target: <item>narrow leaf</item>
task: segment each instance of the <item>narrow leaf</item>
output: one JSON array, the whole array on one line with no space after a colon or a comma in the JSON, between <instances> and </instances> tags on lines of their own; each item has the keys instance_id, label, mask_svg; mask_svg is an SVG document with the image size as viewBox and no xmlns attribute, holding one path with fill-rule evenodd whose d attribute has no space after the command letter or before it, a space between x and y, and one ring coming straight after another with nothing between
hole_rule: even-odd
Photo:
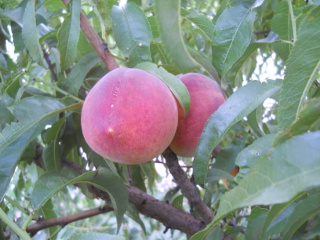
<instances>
[{"instance_id":1,"label":"narrow leaf","mask_svg":"<svg viewBox=\"0 0 320 240\"><path fill-rule=\"evenodd\" d=\"M151 31L150 26L144 13L135 3L129 2L123 7L114 5L111 12L112 24L113 31L115 40L119 49L128 59L128 66L132 67L139 63L147 61L147 62L151 62L150 43L152 40L152 35Z\"/></svg>"},{"instance_id":2,"label":"narrow leaf","mask_svg":"<svg viewBox=\"0 0 320 240\"><path fill-rule=\"evenodd\" d=\"M320 186L320 178L319 180L320 168L319 164L320 158L320 150L319 146L320 136L320 131L316 132L308 133L294 137L283 144L271 149L268 153L264 154L256 163L247 175L243 179L236 188L231 190L222 196L217 214L213 222L206 227L208 228L195 235L200 236L205 236L209 230L213 228L220 220L230 212L242 207L257 205L269 205L286 202L290 200L298 194L306 190Z\"/></svg>"},{"instance_id":3,"label":"narrow leaf","mask_svg":"<svg viewBox=\"0 0 320 240\"><path fill-rule=\"evenodd\" d=\"M298 116L297 120L291 125L288 131L289 132L279 132L276 136L273 143L274 146L281 144L287 140L294 136L299 135L308 131L313 131L318 130L316 126L320 126L320 98L314 98L316 99L312 99L305 104L299 113Z\"/></svg>"},{"instance_id":4,"label":"narrow leaf","mask_svg":"<svg viewBox=\"0 0 320 240\"><path fill-rule=\"evenodd\" d=\"M267 152L272 147L272 143L275 136L275 134L269 134L256 140L250 145L244 149L238 154L236 159L235 162L237 166L239 166L240 170L235 179L235 181L239 183L244 176L248 173L251 168L259 158Z\"/></svg>"},{"instance_id":5,"label":"narrow leaf","mask_svg":"<svg viewBox=\"0 0 320 240\"><path fill-rule=\"evenodd\" d=\"M188 52L185 45L182 35L180 15L180 8L181 0L174 1L170 0L156 0L155 3L156 15L160 32L160 36L167 54L171 58L173 63L183 72L189 71L195 67L195 63Z\"/></svg>"},{"instance_id":6,"label":"narrow leaf","mask_svg":"<svg viewBox=\"0 0 320 240\"><path fill-rule=\"evenodd\" d=\"M301 109L305 101L307 95L314 80L318 74L320 69L320 27L319 29L320 21L320 6L316 6L310 11L300 24L297 35L297 40L292 49L288 59L282 87L280 92L279 103L279 113L278 120L280 129L287 130L291 124L297 117L298 113Z\"/></svg>"},{"instance_id":7,"label":"narrow leaf","mask_svg":"<svg viewBox=\"0 0 320 240\"><path fill-rule=\"evenodd\" d=\"M9 20L7 19L14 21L21 27L24 25L22 24L23 20L24 8L22 7L18 7L18 8L10 10L5 10L0 12L0 19Z\"/></svg>"},{"instance_id":8,"label":"narrow leaf","mask_svg":"<svg viewBox=\"0 0 320 240\"><path fill-rule=\"evenodd\" d=\"M26 7L23 17L23 23L22 36L24 40L26 46L29 51L30 56L40 65L44 67L46 67L47 66L44 60L43 55L42 49L39 42L39 38L37 30L36 22L35 1L36 0L30 0L29 2L28 0Z\"/></svg>"},{"instance_id":9,"label":"narrow leaf","mask_svg":"<svg viewBox=\"0 0 320 240\"><path fill-rule=\"evenodd\" d=\"M70 11L70 15L64 19L61 27L58 32L57 37L58 41L57 48L60 53L60 58L61 70L63 71L67 69L75 62L77 55L77 47L80 35L80 17L81 1L76 0L72 0L69 4Z\"/></svg>"},{"instance_id":10,"label":"narrow leaf","mask_svg":"<svg viewBox=\"0 0 320 240\"><path fill-rule=\"evenodd\" d=\"M213 32L214 26L212 22L202 13L191 13L185 17L192 22L206 35L210 42L212 40L213 36Z\"/></svg>"},{"instance_id":11,"label":"narrow leaf","mask_svg":"<svg viewBox=\"0 0 320 240\"><path fill-rule=\"evenodd\" d=\"M13 106L13 113L19 121L18 123L12 123L4 129L0 135L0 160L1 158L0 167L0 198L2 202L15 167L23 152L30 142L41 133L41 132L47 124L52 124L57 118L55 115L60 112L67 110L62 102L56 99L42 96L38 96L36 97L32 97L26 98L17 104Z\"/></svg>"},{"instance_id":12,"label":"narrow leaf","mask_svg":"<svg viewBox=\"0 0 320 240\"><path fill-rule=\"evenodd\" d=\"M76 96L78 95L79 90L81 87L85 78L88 73L95 65L101 61L99 57L96 52L91 52L86 55L73 67L67 80L63 82L67 87L67 91L72 94Z\"/></svg>"},{"instance_id":13,"label":"narrow leaf","mask_svg":"<svg viewBox=\"0 0 320 240\"><path fill-rule=\"evenodd\" d=\"M252 211L248 220L248 224L246 232L245 237L246 240L261 239L261 236L263 224L267 216L269 211L266 209L258 207L255 207Z\"/></svg>"},{"instance_id":14,"label":"narrow leaf","mask_svg":"<svg viewBox=\"0 0 320 240\"><path fill-rule=\"evenodd\" d=\"M289 218L287 223L284 228L281 234L281 239L284 240L290 240L299 227L305 222L309 219L313 217L315 215L320 212L320 204L319 206L320 198L320 193L316 193L311 195L307 198L301 201L296 207L294 211Z\"/></svg>"},{"instance_id":15,"label":"narrow leaf","mask_svg":"<svg viewBox=\"0 0 320 240\"><path fill-rule=\"evenodd\" d=\"M197 183L203 186L206 178L209 160L212 152L215 147L231 127L233 125L242 119L264 102L264 100L276 93L280 87L280 81L270 81L266 83L261 83L257 81L254 81L241 88L227 99L225 103L221 105L217 111L209 118L200 139L193 164L195 177Z\"/></svg>"},{"instance_id":16,"label":"narrow leaf","mask_svg":"<svg viewBox=\"0 0 320 240\"><path fill-rule=\"evenodd\" d=\"M186 87L179 78L176 77L168 72L163 68L162 67L158 68L156 64L150 63L142 63L135 66L135 67L146 71L159 78L160 79L167 85L178 100L182 107L186 115L190 107L190 96L188 91Z\"/></svg>"},{"instance_id":17,"label":"narrow leaf","mask_svg":"<svg viewBox=\"0 0 320 240\"><path fill-rule=\"evenodd\" d=\"M34 187L31 197L31 202L34 209L36 210L43 206L54 194L61 190L68 185L79 183L88 183L93 185L108 193L110 197L113 207L117 217L118 223L118 227L121 225L122 219L127 207L128 201L128 197L126 188L121 178L111 172L111 170L104 168L99 168L97 171L87 172L77 177L74 172L67 170L51 172L45 174L40 177L37 181Z\"/></svg>"},{"instance_id":18,"label":"narrow leaf","mask_svg":"<svg viewBox=\"0 0 320 240\"><path fill-rule=\"evenodd\" d=\"M250 43L251 42L253 25L255 18L255 13L250 9L240 4L230 8L226 8L223 12L219 17L216 23L215 30L214 28L213 46L212 50L213 54L213 64L222 77L225 75L232 66L243 54Z\"/></svg>"}]
</instances>

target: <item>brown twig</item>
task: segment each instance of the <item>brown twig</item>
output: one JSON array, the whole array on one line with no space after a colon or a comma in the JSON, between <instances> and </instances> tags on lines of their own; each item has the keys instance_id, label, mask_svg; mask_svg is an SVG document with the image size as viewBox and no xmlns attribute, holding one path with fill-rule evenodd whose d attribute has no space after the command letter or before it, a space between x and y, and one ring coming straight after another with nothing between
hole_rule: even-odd
<instances>
[{"instance_id":1,"label":"brown twig","mask_svg":"<svg viewBox=\"0 0 320 240\"><path fill-rule=\"evenodd\" d=\"M51 73L53 79L56 83L58 80L58 79L53 67L50 58L49 60L49 56L46 50L44 48L43 52L45 61L46 61L49 69Z\"/></svg>"},{"instance_id":2,"label":"brown twig","mask_svg":"<svg viewBox=\"0 0 320 240\"><path fill-rule=\"evenodd\" d=\"M99 36L90 24L87 18L82 11L80 14L80 26L87 39L94 48L97 53L104 63L106 67L110 70L112 70L119 67L119 66L115 60L115 59L111 53L106 47L105 43L103 43ZM71 0L62 0L67 7L70 1Z\"/></svg>"},{"instance_id":3,"label":"brown twig","mask_svg":"<svg viewBox=\"0 0 320 240\"><path fill-rule=\"evenodd\" d=\"M103 206L105 207L100 207L88 210L82 212L67 216L53 219L40 219L35 223L27 227L27 232L34 234L41 230L51 227L55 226L59 226L64 227L64 226L73 222L91 217L108 212L113 211L113 208L109 206Z\"/></svg>"},{"instance_id":4,"label":"brown twig","mask_svg":"<svg viewBox=\"0 0 320 240\"><path fill-rule=\"evenodd\" d=\"M194 234L200 230L205 227L205 223L190 214L183 211L174 207L166 202L160 201L137 188L133 186L128 187L129 202L133 203L142 214L155 219L162 223L165 226L172 229L176 229L190 236ZM91 193L95 196L104 200L109 203L111 197L105 192L93 186L88 184L88 188ZM68 168L73 170L78 174L83 174L83 169L77 164L64 159L62 162L64 168ZM43 161L41 152L43 151L43 147L37 143L37 153L34 161L39 167L43 166Z\"/></svg>"},{"instance_id":5,"label":"brown twig","mask_svg":"<svg viewBox=\"0 0 320 240\"><path fill-rule=\"evenodd\" d=\"M157 220L163 224L167 228L176 229L187 234L189 237L205 227L204 223L193 216L181 210L176 208L171 205L157 199L149 195L138 188L131 186L128 189L129 202L133 203L142 214ZM104 200L109 198L108 194L93 186L90 186L89 191L94 195Z\"/></svg>"},{"instance_id":6,"label":"brown twig","mask_svg":"<svg viewBox=\"0 0 320 240\"><path fill-rule=\"evenodd\" d=\"M195 185L189 180L180 166L176 154L172 152L171 148L167 148L163 154L163 155L166 160L167 166L174 179L185 195L190 202L192 207L194 207L202 218L205 223L207 224L211 222L213 217L211 212L210 210L203 201L200 196Z\"/></svg>"}]
</instances>

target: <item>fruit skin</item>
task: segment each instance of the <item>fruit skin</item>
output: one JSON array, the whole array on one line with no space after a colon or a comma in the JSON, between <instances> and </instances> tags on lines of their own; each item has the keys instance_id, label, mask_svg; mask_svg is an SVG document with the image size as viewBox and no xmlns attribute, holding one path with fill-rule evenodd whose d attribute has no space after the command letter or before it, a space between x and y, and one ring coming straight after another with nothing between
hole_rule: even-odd
<instances>
[{"instance_id":1,"label":"fruit skin","mask_svg":"<svg viewBox=\"0 0 320 240\"><path fill-rule=\"evenodd\" d=\"M173 152L182 157L193 157L195 154L199 139L206 123L211 114L213 114L225 100L223 92L218 84L213 80L203 74L195 73L190 73L176 76L186 85L190 95L190 108L186 117L184 118L182 107L178 104L179 117L178 126L175 136L170 146Z\"/></svg>"},{"instance_id":2,"label":"fruit skin","mask_svg":"<svg viewBox=\"0 0 320 240\"><path fill-rule=\"evenodd\" d=\"M84 137L89 146L98 154L115 162L129 164L137 164L149 161L160 154L168 147L174 136L177 127L178 117L178 112L175 99L170 91L164 83L156 77L142 70L127 68L118 68L108 73L97 82L86 97L83 105L81 119L81 124Z\"/></svg>"}]
</instances>

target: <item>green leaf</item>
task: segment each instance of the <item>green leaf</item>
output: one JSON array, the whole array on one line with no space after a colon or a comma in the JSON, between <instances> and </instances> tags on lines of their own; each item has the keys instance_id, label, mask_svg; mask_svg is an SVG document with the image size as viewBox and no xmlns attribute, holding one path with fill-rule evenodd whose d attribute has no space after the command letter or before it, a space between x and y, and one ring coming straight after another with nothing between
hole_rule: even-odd
<instances>
[{"instance_id":1,"label":"green leaf","mask_svg":"<svg viewBox=\"0 0 320 240\"><path fill-rule=\"evenodd\" d=\"M50 198L45 205L40 209L42 217L45 219L53 219L58 217L54 209L54 207ZM51 227L48 229L50 234L50 239L56 239L56 237L54 237L57 233L59 229L58 225L53 227Z\"/></svg>"},{"instance_id":2,"label":"green leaf","mask_svg":"<svg viewBox=\"0 0 320 240\"><path fill-rule=\"evenodd\" d=\"M87 232L89 233L76 234L74 235L70 238L67 240L93 240L91 239L98 240L125 240L126 238L122 236L114 235L112 235L103 233Z\"/></svg>"},{"instance_id":3,"label":"green leaf","mask_svg":"<svg viewBox=\"0 0 320 240\"><path fill-rule=\"evenodd\" d=\"M263 224L267 216L269 211L266 209L258 207L255 207L252 211L248 220L248 223L246 232L245 237L246 240L261 239L261 236Z\"/></svg>"},{"instance_id":4,"label":"green leaf","mask_svg":"<svg viewBox=\"0 0 320 240\"><path fill-rule=\"evenodd\" d=\"M118 47L123 54L128 58L128 66L132 67L139 63L144 62L151 62L150 43L152 40L152 35L151 31L150 26L144 13L135 3L129 2L123 7L114 5L111 11L112 24L114 36L116 42Z\"/></svg>"},{"instance_id":5,"label":"green leaf","mask_svg":"<svg viewBox=\"0 0 320 240\"><path fill-rule=\"evenodd\" d=\"M320 198L320 193L316 193L311 195L307 198L301 201L296 207L294 211L290 216L287 223L284 228L280 235L282 240L290 240L293 235L302 224L315 215L320 212L320 204L319 206Z\"/></svg>"},{"instance_id":6,"label":"green leaf","mask_svg":"<svg viewBox=\"0 0 320 240\"><path fill-rule=\"evenodd\" d=\"M213 182L219 181L221 179L226 179L230 181L233 181L234 177L229 173L220 169L214 168L208 170L206 182L208 183Z\"/></svg>"},{"instance_id":7,"label":"green leaf","mask_svg":"<svg viewBox=\"0 0 320 240\"><path fill-rule=\"evenodd\" d=\"M10 10L5 10L0 12L0 19L6 20L10 19L9 20L15 21L21 28L23 25L23 20L24 8L22 7L18 7L18 8Z\"/></svg>"},{"instance_id":8,"label":"green leaf","mask_svg":"<svg viewBox=\"0 0 320 240\"><path fill-rule=\"evenodd\" d=\"M23 99L22 101L13 106L13 113L19 121L18 123L13 122L4 129L0 135L0 160L1 158L0 167L0 199L2 200L5 194L15 168L16 164L22 155L25 149L33 139L39 135L46 125L51 124L57 119L56 114L69 109L62 102L56 99L42 96L36 96Z\"/></svg>"},{"instance_id":9,"label":"green leaf","mask_svg":"<svg viewBox=\"0 0 320 240\"><path fill-rule=\"evenodd\" d=\"M195 179L197 183L203 186L206 178L209 160L210 157L213 150L231 127L233 125L242 119L250 113L267 99L278 91L280 87L280 81L270 81L266 83L261 83L257 81L253 81L246 85L230 96L208 120L200 138L193 164Z\"/></svg>"},{"instance_id":10,"label":"green leaf","mask_svg":"<svg viewBox=\"0 0 320 240\"><path fill-rule=\"evenodd\" d=\"M213 52L213 64L222 77L225 75L232 66L244 53L246 49L249 45L251 41L252 35L253 25L255 18L255 13L249 8L243 6L239 4L230 8L226 8L217 20L214 32L212 54Z\"/></svg>"},{"instance_id":11,"label":"green leaf","mask_svg":"<svg viewBox=\"0 0 320 240\"><path fill-rule=\"evenodd\" d=\"M60 58L61 70L63 71L67 69L75 62L77 55L77 47L80 35L80 19L81 1L77 0L72 0L69 4L70 11L70 15L65 18L60 29L59 30L57 36L58 41L57 48L60 53Z\"/></svg>"},{"instance_id":12,"label":"green leaf","mask_svg":"<svg viewBox=\"0 0 320 240\"><path fill-rule=\"evenodd\" d=\"M182 35L180 13L180 6L181 0L174 1L170 0L156 0L155 3L156 16L158 23L160 35L164 48L169 57L171 58L173 63L183 72L187 72L196 66L193 60L187 50Z\"/></svg>"},{"instance_id":13,"label":"green leaf","mask_svg":"<svg viewBox=\"0 0 320 240\"><path fill-rule=\"evenodd\" d=\"M272 32L270 32L267 38L261 39L253 43L249 44L249 45L241 57L235 62L231 68L227 73L224 79L228 82L230 82L233 86L237 86L236 82L237 76L241 75L240 76L241 80L242 78L242 70L244 65L257 49L274 42L278 39L278 35ZM241 83L239 80L239 84L242 84L242 80Z\"/></svg>"},{"instance_id":14,"label":"green leaf","mask_svg":"<svg viewBox=\"0 0 320 240\"><path fill-rule=\"evenodd\" d=\"M43 55L42 49L39 42L39 38L36 23L35 1L36 0L30 0L29 2L28 0L26 7L23 17L23 23L22 36L24 40L26 46L29 51L30 56L40 65L44 67L48 67L47 66L44 60Z\"/></svg>"},{"instance_id":15,"label":"green leaf","mask_svg":"<svg viewBox=\"0 0 320 240\"><path fill-rule=\"evenodd\" d=\"M236 159L235 162L237 166L239 166L240 170L235 179L235 181L239 183L244 176L248 173L251 168L259 158L263 155L268 151L269 151L272 146L272 143L275 136L275 134L270 134L262 137L256 140L250 145L244 149L238 154Z\"/></svg>"},{"instance_id":16,"label":"green leaf","mask_svg":"<svg viewBox=\"0 0 320 240\"><path fill-rule=\"evenodd\" d=\"M319 29L320 21L320 6L317 6L307 13L306 17L302 21L298 30L297 37L297 41L295 42L288 59L284 79L279 98L279 117L278 115L279 127L283 130L287 130L293 121L297 119L298 113L301 109L312 84L319 72L320 66L320 27Z\"/></svg>"},{"instance_id":17,"label":"green leaf","mask_svg":"<svg viewBox=\"0 0 320 240\"><path fill-rule=\"evenodd\" d=\"M291 41L293 37L291 20L289 12L289 9L287 1L283 1L281 2L280 2L275 11L275 15L272 19L271 26L271 31L272 31L278 34L280 39L283 40ZM274 49L280 56L285 62L288 58L292 45L285 43L275 43L272 45Z\"/></svg>"},{"instance_id":18,"label":"green leaf","mask_svg":"<svg viewBox=\"0 0 320 240\"><path fill-rule=\"evenodd\" d=\"M72 69L69 75L68 79L63 82L67 87L67 91L72 94L76 96L78 96L79 89L80 89L86 76L89 72L97 63L101 62L101 60L95 51L90 53L89 53L82 58Z\"/></svg>"},{"instance_id":19,"label":"green leaf","mask_svg":"<svg viewBox=\"0 0 320 240\"><path fill-rule=\"evenodd\" d=\"M269 227L272 222L274 224L275 221L274 221L285 209L291 205L305 194L304 192L297 195L289 201L287 202L273 205L268 214L263 224L262 232L264 238L268 238L270 233L267 230L272 228L273 227Z\"/></svg>"},{"instance_id":20,"label":"green leaf","mask_svg":"<svg viewBox=\"0 0 320 240\"><path fill-rule=\"evenodd\" d=\"M213 32L214 26L212 22L202 13L191 13L186 16L185 17L192 22L206 35L210 42L212 40L213 36Z\"/></svg>"},{"instance_id":21,"label":"green leaf","mask_svg":"<svg viewBox=\"0 0 320 240\"><path fill-rule=\"evenodd\" d=\"M186 115L190 107L190 96L188 91L186 87L182 82L180 79L169 73L163 68L162 67L158 68L156 64L150 63L141 63L134 67L144 70L157 77L165 83L169 88L175 96L181 105L184 111L185 115Z\"/></svg>"},{"instance_id":22,"label":"green leaf","mask_svg":"<svg viewBox=\"0 0 320 240\"><path fill-rule=\"evenodd\" d=\"M215 80L220 84L221 81L218 73L210 61L202 54L198 51L197 51L192 48L188 46L187 45L187 49L192 58L204 68L212 77Z\"/></svg>"},{"instance_id":23,"label":"green leaf","mask_svg":"<svg viewBox=\"0 0 320 240\"><path fill-rule=\"evenodd\" d=\"M298 116L297 120L291 125L288 131L289 132L279 132L276 136L273 143L274 146L281 144L294 136L299 135L308 131L311 131L318 130L317 128L320 124L320 98L316 98L308 101L303 107L299 113Z\"/></svg>"},{"instance_id":24,"label":"green leaf","mask_svg":"<svg viewBox=\"0 0 320 240\"><path fill-rule=\"evenodd\" d=\"M320 168L319 164L320 158L320 150L319 146L320 138L320 131L296 136L282 144L272 149L261 157L239 184L239 185L222 196L217 214L213 222L209 224L205 230L196 234L197 238L205 236L209 230L213 228L218 222L230 212L242 207L257 205L268 205L286 202L290 200L298 194L308 189L320 186L320 178L319 180Z\"/></svg>"},{"instance_id":25,"label":"green leaf","mask_svg":"<svg viewBox=\"0 0 320 240\"><path fill-rule=\"evenodd\" d=\"M126 188L121 179L121 178L111 172L111 170L104 168L100 168L96 171L88 172L76 177L75 173L69 170L57 171L53 171L45 174L40 177L35 184L31 197L31 202L34 209L36 210L40 208L56 193L61 190L68 185L79 183L87 183L91 184L108 193L110 197L115 213L117 217L118 227L120 226L125 212L127 207L128 201L128 197Z\"/></svg>"}]
</instances>

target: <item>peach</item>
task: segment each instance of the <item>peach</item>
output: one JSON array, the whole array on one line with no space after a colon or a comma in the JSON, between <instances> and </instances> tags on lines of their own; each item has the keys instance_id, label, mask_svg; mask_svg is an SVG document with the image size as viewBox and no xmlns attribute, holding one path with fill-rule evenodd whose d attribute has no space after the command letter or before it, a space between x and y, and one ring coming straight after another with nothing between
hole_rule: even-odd
<instances>
[{"instance_id":1,"label":"peach","mask_svg":"<svg viewBox=\"0 0 320 240\"><path fill-rule=\"evenodd\" d=\"M195 154L199 139L206 123L211 114L213 114L225 100L223 92L218 84L213 80L203 74L195 73L190 73L177 76L186 86L190 94L190 108L186 117L184 119L183 111L179 103L178 109L179 113L178 127L174 138L170 146L173 152L182 157L193 157Z\"/></svg>"},{"instance_id":2,"label":"peach","mask_svg":"<svg viewBox=\"0 0 320 240\"><path fill-rule=\"evenodd\" d=\"M118 68L108 73L97 82L86 97L83 105L81 117L81 124L84 137L89 146L98 154L115 162L127 164L137 164L146 162L151 160L160 154L168 147L174 136L177 127L178 119L178 111L175 99L168 87L158 78L142 70L127 68Z\"/></svg>"}]
</instances>

